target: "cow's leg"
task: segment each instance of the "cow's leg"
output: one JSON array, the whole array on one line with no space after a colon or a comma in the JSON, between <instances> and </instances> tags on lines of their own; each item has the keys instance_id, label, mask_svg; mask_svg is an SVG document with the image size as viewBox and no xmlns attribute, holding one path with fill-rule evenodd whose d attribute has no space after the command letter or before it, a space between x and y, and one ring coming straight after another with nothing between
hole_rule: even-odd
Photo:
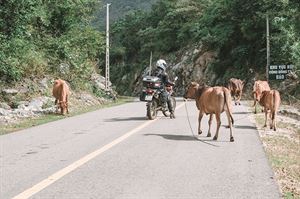
<instances>
[{"instance_id":1,"label":"cow's leg","mask_svg":"<svg viewBox=\"0 0 300 199\"><path fill-rule=\"evenodd\" d=\"M64 102L62 100L60 103L61 115L64 115Z\"/></svg>"},{"instance_id":2,"label":"cow's leg","mask_svg":"<svg viewBox=\"0 0 300 199\"><path fill-rule=\"evenodd\" d=\"M257 114L257 102L255 100L254 109L254 114Z\"/></svg>"},{"instance_id":3,"label":"cow's leg","mask_svg":"<svg viewBox=\"0 0 300 199\"><path fill-rule=\"evenodd\" d=\"M216 113L215 116L216 114L217 128L216 133L213 139L213 140L217 140L219 132L219 129L221 125L220 114L221 113Z\"/></svg>"},{"instance_id":4,"label":"cow's leg","mask_svg":"<svg viewBox=\"0 0 300 199\"><path fill-rule=\"evenodd\" d=\"M237 93L236 98L236 105L239 105L239 93Z\"/></svg>"},{"instance_id":5,"label":"cow's leg","mask_svg":"<svg viewBox=\"0 0 300 199\"><path fill-rule=\"evenodd\" d=\"M240 100L241 100L242 92L240 92L238 96L238 104L241 105Z\"/></svg>"},{"instance_id":6,"label":"cow's leg","mask_svg":"<svg viewBox=\"0 0 300 199\"><path fill-rule=\"evenodd\" d=\"M256 93L254 90L253 92L254 106L253 104L254 108L254 114L257 114L257 106Z\"/></svg>"},{"instance_id":7,"label":"cow's leg","mask_svg":"<svg viewBox=\"0 0 300 199\"><path fill-rule=\"evenodd\" d=\"M276 131L275 120L275 111L274 113L271 109L270 112L270 129L274 129L274 131Z\"/></svg>"},{"instance_id":8,"label":"cow's leg","mask_svg":"<svg viewBox=\"0 0 300 199\"><path fill-rule=\"evenodd\" d=\"M276 109L275 112L273 114L273 119L272 117L273 123L273 130L276 131L277 129L276 116L277 118Z\"/></svg>"},{"instance_id":9,"label":"cow's leg","mask_svg":"<svg viewBox=\"0 0 300 199\"><path fill-rule=\"evenodd\" d=\"M204 113L201 111L199 111L198 122L198 133L199 135L202 134L201 125L201 121Z\"/></svg>"},{"instance_id":10,"label":"cow's leg","mask_svg":"<svg viewBox=\"0 0 300 199\"><path fill-rule=\"evenodd\" d=\"M234 99L235 105L239 104L237 103L237 99L236 92L233 97Z\"/></svg>"},{"instance_id":11,"label":"cow's leg","mask_svg":"<svg viewBox=\"0 0 300 199\"><path fill-rule=\"evenodd\" d=\"M56 109L56 113L58 113L58 108L59 110L60 103L58 99L55 100Z\"/></svg>"},{"instance_id":12,"label":"cow's leg","mask_svg":"<svg viewBox=\"0 0 300 199\"><path fill-rule=\"evenodd\" d=\"M265 108L264 107L265 117L265 122L264 127L267 127L268 113L267 109Z\"/></svg>"},{"instance_id":13,"label":"cow's leg","mask_svg":"<svg viewBox=\"0 0 300 199\"><path fill-rule=\"evenodd\" d=\"M208 122L209 126L207 137L211 137L211 126L213 118L213 114L210 114L210 117Z\"/></svg>"},{"instance_id":14,"label":"cow's leg","mask_svg":"<svg viewBox=\"0 0 300 199\"><path fill-rule=\"evenodd\" d=\"M230 115L230 113L227 109L226 113L228 120L230 131L230 142L234 142L234 139L232 131L232 123Z\"/></svg>"},{"instance_id":15,"label":"cow's leg","mask_svg":"<svg viewBox=\"0 0 300 199\"><path fill-rule=\"evenodd\" d=\"M68 102L66 102L66 109L68 115L69 113L68 106Z\"/></svg>"},{"instance_id":16,"label":"cow's leg","mask_svg":"<svg viewBox=\"0 0 300 199\"><path fill-rule=\"evenodd\" d=\"M272 112L270 109L269 118L270 129L273 129L273 121L272 116Z\"/></svg>"},{"instance_id":17,"label":"cow's leg","mask_svg":"<svg viewBox=\"0 0 300 199\"><path fill-rule=\"evenodd\" d=\"M68 105L68 94L66 97L66 106L67 114L69 114Z\"/></svg>"}]
</instances>

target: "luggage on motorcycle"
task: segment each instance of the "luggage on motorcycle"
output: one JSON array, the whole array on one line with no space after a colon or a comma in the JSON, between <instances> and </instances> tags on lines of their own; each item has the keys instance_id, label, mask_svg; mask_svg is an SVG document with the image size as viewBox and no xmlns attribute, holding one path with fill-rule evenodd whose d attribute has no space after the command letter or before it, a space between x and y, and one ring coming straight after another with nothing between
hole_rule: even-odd
<instances>
[{"instance_id":1,"label":"luggage on motorcycle","mask_svg":"<svg viewBox=\"0 0 300 199\"><path fill-rule=\"evenodd\" d=\"M155 76L146 76L144 77L143 78L143 86L147 88L149 88L156 89L161 88L161 82L160 78L159 78Z\"/></svg>"},{"instance_id":2,"label":"luggage on motorcycle","mask_svg":"<svg viewBox=\"0 0 300 199\"><path fill-rule=\"evenodd\" d=\"M140 101L145 101L145 99L146 95L147 95L145 90L143 90L140 95L139 97Z\"/></svg>"}]
</instances>

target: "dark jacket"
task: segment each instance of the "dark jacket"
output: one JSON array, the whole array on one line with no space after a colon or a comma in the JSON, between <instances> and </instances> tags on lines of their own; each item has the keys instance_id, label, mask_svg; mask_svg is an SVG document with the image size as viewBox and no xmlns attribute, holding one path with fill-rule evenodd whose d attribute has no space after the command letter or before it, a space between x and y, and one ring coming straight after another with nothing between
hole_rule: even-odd
<instances>
[{"instance_id":1,"label":"dark jacket","mask_svg":"<svg viewBox=\"0 0 300 199\"><path fill-rule=\"evenodd\" d=\"M172 85L174 85L174 83L170 81L167 73L163 71L159 70L157 70L154 75L161 79L162 85L163 87L169 84Z\"/></svg>"}]
</instances>

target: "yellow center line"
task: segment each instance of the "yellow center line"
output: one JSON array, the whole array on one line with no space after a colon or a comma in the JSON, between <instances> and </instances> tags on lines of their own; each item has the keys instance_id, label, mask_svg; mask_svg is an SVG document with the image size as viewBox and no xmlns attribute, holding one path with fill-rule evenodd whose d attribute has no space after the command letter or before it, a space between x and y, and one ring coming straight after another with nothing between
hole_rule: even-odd
<instances>
[{"instance_id":1,"label":"yellow center line","mask_svg":"<svg viewBox=\"0 0 300 199\"><path fill-rule=\"evenodd\" d=\"M92 152L78 160L74 162L68 166L60 170L41 181L35 185L19 194L12 198L13 199L25 199L30 197L44 189L55 182L71 172L93 159L114 146L120 143L132 135L138 132L144 128L157 120L158 119L153 119L155 120L150 120L144 123L130 131L106 145L100 148L93 152ZM176 108L176 110L180 108L185 104L183 103Z\"/></svg>"}]
</instances>

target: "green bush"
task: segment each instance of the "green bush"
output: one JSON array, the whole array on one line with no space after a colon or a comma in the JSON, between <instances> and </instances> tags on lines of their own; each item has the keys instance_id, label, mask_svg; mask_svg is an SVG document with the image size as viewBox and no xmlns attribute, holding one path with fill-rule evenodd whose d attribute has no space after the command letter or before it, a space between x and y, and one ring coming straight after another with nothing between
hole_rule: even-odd
<instances>
[{"instance_id":1,"label":"green bush","mask_svg":"<svg viewBox=\"0 0 300 199\"><path fill-rule=\"evenodd\" d=\"M102 33L92 28L90 24L91 17L97 4L97 0L88 0L58 1L54 0L44 1L25 1L9 0L2 3L0 9L0 71L1 79L5 81L17 81L24 77L37 77L42 76L50 72L56 76L74 82L83 82L89 79L92 72L99 62L100 55L104 50L105 41ZM58 67L62 64L69 65L68 73L61 73Z\"/></svg>"}]
</instances>

